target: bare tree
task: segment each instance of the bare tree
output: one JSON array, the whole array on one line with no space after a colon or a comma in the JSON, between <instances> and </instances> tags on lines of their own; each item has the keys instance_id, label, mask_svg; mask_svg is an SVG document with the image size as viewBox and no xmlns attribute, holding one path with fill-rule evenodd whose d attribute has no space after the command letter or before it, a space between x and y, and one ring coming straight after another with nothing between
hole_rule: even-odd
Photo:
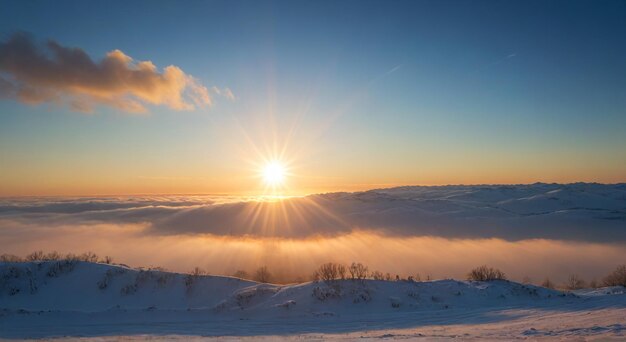
<instances>
[{"instance_id":1,"label":"bare tree","mask_svg":"<svg viewBox=\"0 0 626 342\"><path fill-rule=\"evenodd\" d=\"M386 273L385 276L385 280L387 281L391 281L392 279L392 277L390 273Z\"/></svg>"},{"instance_id":2,"label":"bare tree","mask_svg":"<svg viewBox=\"0 0 626 342\"><path fill-rule=\"evenodd\" d=\"M266 283L270 281L271 277L271 274L268 269L267 266L263 266L259 268L256 271L254 279L255 280L262 283Z\"/></svg>"},{"instance_id":3,"label":"bare tree","mask_svg":"<svg viewBox=\"0 0 626 342\"><path fill-rule=\"evenodd\" d=\"M368 268L364 265L360 263L357 263L353 262L349 268L350 276L351 274L351 279L356 279L361 280L366 278L368 273Z\"/></svg>"},{"instance_id":4,"label":"bare tree","mask_svg":"<svg viewBox=\"0 0 626 342\"><path fill-rule=\"evenodd\" d=\"M570 275L566 282L565 287L570 290L574 290L581 289L585 287L585 282L580 276L576 274L571 274L573 275Z\"/></svg>"},{"instance_id":5,"label":"bare tree","mask_svg":"<svg viewBox=\"0 0 626 342\"><path fill-rule=\"evenodd\" d=\"M375 280L384 280L384 276L382 272L378 271L374 271L369 275Z\"/></svg>"},{"instance_id":6,"label":"bare tree","mask_svg":"<svg viewBox=\"0 0 626 342\"><path fill-rule=\"evenodd\" d=\"M316 272L317 272L317 278L326 282L330 282L333 281L339 277L339 275L338 264L337 264L330 262L324 264L320 266Z\"/></svg>"},{"instance_id":7,"label":"bare tree","mask_svg":"<svg viewBox=\"0 0 626 342\"><path fill-rule=\"evenodd\" d=\"M337 266L337 270L340 278L341 280L345 280L346 278L346 274L347 270L345 266L342 264L338 264Z\"/></svg>"},{"instance_id":8,"label":"bare tree","mask_svg":"<svg viewBox=\"0 0 626 342\"><path fill-rule=\"evenodd\" d=\"M108 256L106 256L99 262L107 264L111 264L113 260L112 257Z\"/></svg>"},{"instance_id":9,"label":"bare tree","mask_svg":"<svg viewBox=\"0 0 626 342\"><path fill-rule=\"evenodd\" d=\"M626 265L620 265L611 273L603 279L603 282L604 286L622 286L626 287Z\"/></svg>"},{"instance_id":10,"label":"bare tree","mask_svg":"<svg viewBox=\"0 0 626 342\"><path fill-rule=\"evenodd\" d=\"M505 273L497 269L495 269L484 265L476 268L470 271L468 275L468 280L479 281L505 280L506 278Z\"/></svg>"}]
</instances>

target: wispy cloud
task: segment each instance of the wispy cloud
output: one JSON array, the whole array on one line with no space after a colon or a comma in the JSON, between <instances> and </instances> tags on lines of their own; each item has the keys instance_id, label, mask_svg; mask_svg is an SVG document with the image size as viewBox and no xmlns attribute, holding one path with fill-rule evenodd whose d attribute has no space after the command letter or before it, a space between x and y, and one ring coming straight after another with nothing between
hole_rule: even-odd
<instances>
[{"instance_id":1,"label":"wispy cloud","mask_svg":"<svg viewBox=\"0 0 626 342\"><path fill-rule=\"evenodd\" d=\"M386 76L393 73L398 70L402 67L402 64L399 64L383 74L383 76Z\"/></svg>"},{"instance_id":2,"label":"wispy cloud","mask_svg":"<svg viewBox=\"0 0 626 342\"><path fill-rule=\"evenodd\" d=\"M228 99L229 100L234 101L236 98L234 94L231 90L231 89L227 87L222 89L219 88L215 86L214 85L211 89L214 93L220 96L222 96Z\"/></svg>"},{"instance_id":3,"label":"wispy cloud","mask_svg":"<svg viewBox=\"0 0 626 342\"><path fill-rule=\"evenodd\" d=\"M30 35L23 33L16 33L0 43L0 98L13 98L23 103L32 104L51 103L67 106L77 112L92 112L97 105L110 106L129 113L142 113L147 111L146 105L166 106L174 110L190 110L211 105L212 101L209 90L196 79L173 64L160 71L151 61L137 61L119 50L113 50L99 61L94 61L83 49L63 46L51 40L42 46L36 44ZM226 88L232 97L232 92Z\"/></svg>"}]
</instances>

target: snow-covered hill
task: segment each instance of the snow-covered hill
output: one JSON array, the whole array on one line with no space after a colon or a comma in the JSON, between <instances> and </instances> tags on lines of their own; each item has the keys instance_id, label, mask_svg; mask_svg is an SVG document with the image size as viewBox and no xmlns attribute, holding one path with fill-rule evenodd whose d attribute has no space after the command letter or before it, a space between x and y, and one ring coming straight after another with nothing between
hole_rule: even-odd
<instances>
[{"instance_id":1,"label":"snow-covered hill","mask_svg":"<svg viewBox=\"0 0 626 342\"><path fill-rule=\"evenodd\" d=\"M317 333L329 334L398 329L409 331L434 325L485 324L514 321L522 317L557 311L570 316L586 311L586 319L597 317L596 323L608 327L609 335L621 336L626 330L626 296L624 288L618 287L568 294L544 288L505 281L477 282L446 280L423 282L395 281L351 280L284 285L262 284L230 277L214 276L196 276L153 270L136 270L125 267L83 262L50 261L25 263L0 263L0 338L67 336L100 336L146 334L207 335L285 335ZM541 333L527 327L518 334Z\"/></svg>"}]
</instances>

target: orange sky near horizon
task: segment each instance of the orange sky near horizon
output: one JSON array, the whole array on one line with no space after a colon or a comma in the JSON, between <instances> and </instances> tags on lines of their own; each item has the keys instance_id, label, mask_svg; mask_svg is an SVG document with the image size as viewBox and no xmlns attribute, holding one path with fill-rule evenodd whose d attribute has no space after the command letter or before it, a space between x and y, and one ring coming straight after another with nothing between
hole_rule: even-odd
<instances>
[{"instance_id":1,"label":"orange sky near horizon","mask_svg":"<svg viewBox=\"0 0 626 342\"><path fill-rule=\"evenodd\" d=\"M432 186L444 185L509 184L529 184L537 182L554 183L594 182L603 183L620 183L626 181L619 172L607 172L602 174L595 171L568 175L556 171L552 174L540 175L528 172L520 172L513 174L479 172L454 175L452 171L441 170L428 175L418 173L414 178L409 175L378 177L357 174L340 177L307 176L295 174L287 177L285 185L274 191L268 190L261 180L252 169L246 173L242 171L238 174L233 172L221 179L216 177L184 176L123 176L84 174L66 175L50 174L34 175L28 178L18 175L0 174L0 197L23 196L86 196L160 194L223 194L249 196L272 195L301 196L315 193L364 191L373 189L415 185Z\"/></svg>"}]
</instances>

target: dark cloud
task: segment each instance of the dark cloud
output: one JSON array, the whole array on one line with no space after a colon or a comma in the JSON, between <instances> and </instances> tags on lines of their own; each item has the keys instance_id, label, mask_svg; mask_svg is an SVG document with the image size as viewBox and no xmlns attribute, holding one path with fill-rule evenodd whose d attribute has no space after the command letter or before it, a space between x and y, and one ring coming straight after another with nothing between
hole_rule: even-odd
<instances>
[{"instance_id":1,"label":"dark cloud","mask_svg":"<svg viewBox=\"0 0 626 342\"><path fill-rule=\"evenodd\" d=\"M119 50L110 51L101 61L95 61L82 49L63 46L51 40L44 46L37 45L29 34L17 33L0 43L0 98L13 98L27 104L54 103L68 106L73 110L83 112L91 112L95 105L111 106L123 111L135 113L146 111L145 104L163 105L175 110L190 110L198 107L212 105L209 90L190 75L183 72L179 67L172 65L165 67L161 72L151 61L136 61ZM232 92L226 88L233 98Z\"/></svg>"}]
</instances>

